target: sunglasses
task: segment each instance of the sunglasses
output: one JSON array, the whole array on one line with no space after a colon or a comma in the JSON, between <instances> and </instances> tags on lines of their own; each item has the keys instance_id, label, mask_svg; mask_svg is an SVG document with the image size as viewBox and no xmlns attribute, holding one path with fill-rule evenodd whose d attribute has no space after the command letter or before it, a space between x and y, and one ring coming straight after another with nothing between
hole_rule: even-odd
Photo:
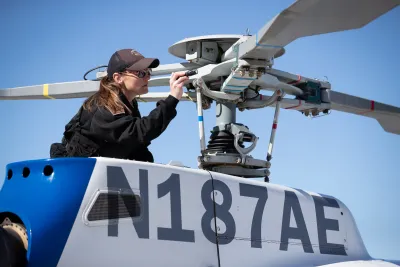
<instances>
[{"instance_id":1,"label":"sunglasses","mask_svg":"<svg viewBox=\"0 0 400 267\"><path fill-rule=\"evenodd\" d=\"M144 70L134 71L126 70L126 72L134 75L140 78L144 78L146 75L151 76L152 72L150 69L146 69L148 70Z\"/></svg>"}]
</instances>

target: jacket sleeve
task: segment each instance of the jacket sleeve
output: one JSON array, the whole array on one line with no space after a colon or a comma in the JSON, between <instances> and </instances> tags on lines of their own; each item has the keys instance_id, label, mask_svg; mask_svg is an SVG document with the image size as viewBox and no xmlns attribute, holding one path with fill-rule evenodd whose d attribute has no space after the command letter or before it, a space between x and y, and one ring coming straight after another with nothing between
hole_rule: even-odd
<instances>
[{"instance_id":1,"label":"jacket sleeve","mask_svg":"<svg viewBox=\"0 0 400 267\"><path fill-rule=\"evenodd\" d=\"M91 133L98 139L111 143L116 143L122 145L133 146L147 144L152 140L158 137L167 127L172 120L177 115L176 108L179 100L170 95L164 100L158 101L155 108L148 115L141 118L132 116L130 114L114 115L106 109L100 107L94 114L90 128Z\"/></svg>"}]
</instances>

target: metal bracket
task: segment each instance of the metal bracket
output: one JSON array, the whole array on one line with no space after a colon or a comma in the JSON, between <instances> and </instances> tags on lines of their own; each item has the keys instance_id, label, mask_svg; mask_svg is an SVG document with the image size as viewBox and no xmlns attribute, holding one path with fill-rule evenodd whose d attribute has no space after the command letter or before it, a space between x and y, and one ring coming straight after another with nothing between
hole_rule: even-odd
<instances>
[{"instance_id":1,"label":"metal bracket","mask_svg":"<svg viewBox=\"0 0 400 267\"><path fill-rule=\"evenodd\" d=\"M252 151L256 146L258 139L259 138L252 133L251 133L246 126L231 123L229 129L230 127L230 131L234 136L234 146L241 156L243 165L245 163L246 155ZM246 142L245 137L246 137L250 136L251 139L249 141L253 144L246 148L242 148L239 144L239 142Z\"/></svg>"},{"instance_id":2,"label":"metal bracket","mask_svg":"<svg viewBox=\"0 0 400 267\"><path fill-rule=\"evenodd\" d=\"M254 140L251 146L247 147L248 148L243 148L239 146L238 142L241 141L243 142L244 133L234 134L235 138L234 145L237 150L241 155L242 156L247 154L251 152L255 147L258 140L258 137L255 137L253 138Z\"/></svg>"}]
</instances>

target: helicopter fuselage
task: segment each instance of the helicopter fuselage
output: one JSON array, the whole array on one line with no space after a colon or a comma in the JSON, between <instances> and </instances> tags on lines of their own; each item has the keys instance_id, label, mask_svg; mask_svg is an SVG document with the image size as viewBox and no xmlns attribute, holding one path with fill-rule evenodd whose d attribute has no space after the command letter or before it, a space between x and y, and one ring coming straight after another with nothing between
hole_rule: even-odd
<instances>
[{"instance_id":1,"label":"helicopter fuselage","mask_svg":"<svg viewBox=\"0 0 400 267\"><path fill-rule=\"evenodd\" d=\"M26 229L28 240L27 258L30 266L130 266L134 264L140 266L157 266L161 264L168 266L319 266L327 264L360 260L372 260L364 245L351 212L341 201L333 197L260 181L247 179L224 174L178 166L104 158L70 158L66 159L37 160L7 164L7 177L0 194L0 215L11 214L20 219Z\"/></svg>"}]
</instances>

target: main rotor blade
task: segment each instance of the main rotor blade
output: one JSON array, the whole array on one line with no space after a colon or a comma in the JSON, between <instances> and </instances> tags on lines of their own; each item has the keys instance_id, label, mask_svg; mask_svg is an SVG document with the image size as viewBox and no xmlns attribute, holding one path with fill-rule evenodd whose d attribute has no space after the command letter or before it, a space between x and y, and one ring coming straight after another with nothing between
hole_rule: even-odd
<instances>
[{"instance_id":1,"label":"main rotor blade","mask_svg":"<svg viewBox=\"0 0 400 267\"><path fill-rule=\"evenodd\" d=\"M283 98L279 106L283 109L300 111L300 112L314 116L318 116L320 112L325 113L330 110L334 110L366 117L372 118L377 120L383 129L387 132L400 135L400 108L393 106L346 94L330 90L322 90L322 103L315 103L302 100ZM276 107L276 102L270 100L272 96L260 95L259 96L237 104L238 108L255 109L267 107Z\"/></svg>"},{"instance_id":2,"label":"main rotor blade","mask_svg":"<svg viewBox=\"0 0 400 267\"><path fill-rule=\"evenodd\" d=\"M99 90L100 81L75 81L73 82L69 82L39 85L20 87L5 89L0 89L0 100L24 100L47 99L58 99L81 98L85 98L93 94ZM169 85L170 76L155 76L149 80L148 87L170 86ZM211 66L207 66L202 72L209 74L212 69ZM193 66L189 67L193 69ZM195 77L194 75L191 80Z\"/></svg>"},{"instance_id":3,"label":"main rotor blade","mask_svg":"<svg viewBox=\"0 0 400 267\"><path fill-rule=\"evenodd\" d=\"M169 86L170 76L166 76L164 77L155 77L150 79L148 83L148 86L151 87L168 86Z\"/></svg>"},{"instance_id":4,"label":"main rotor blade","mask_svg":"<svg viewBox=\"0 0 400 267\"><path fill-rule=\"evenodd\" d=\"M400 4L400 0L298 0L271 20L253 36L240 44L237 53L238 59L247 58L256 58L269 59L272 57L285 46L297 39L303 37L360 28L396 7ZM223 59L226 60L236 57L235 49L230 49L224 54Z\"/></svg>"},{"instance_id":5,"label":"main rotor blade","mask_svg":"<svg viewBox=\"0 0 400 267\"><path fill-rule=\"evenodd\" d=\"M330 102L332 110L335 110L362 116L373 118L377 120L385 131L396 134L400 134L400 108L371 100L366 99L330 90L322 91L322 101L326 102Z\"/></svg>"},{"instance_id":6,"label":"main rotor blade","mask_svg":"<svg viewBox=\"0 0 400 267\"><path fill-rule=\"evenodd\" d=\"M0 100L22 100L45 99L56 99L79 98L84 98L89 96L96 92L99 88L99 81L78 81L74 82L69 82L61 83L47 84L32 86L20 87L9 89L0 89Z\"/></svg>"},{"instance_id":7,"label":"main rotor blade","mask_svg":"<svg viewBox=\"0 0 400 267\"><path fill-rule=\"evenodd\" d=\"M9 89L0 89L0 100L26 100L55 99L84 98L88 97L98 91L99 87L99 81L79 81L77 82L68 82L64 83L48 84L33 86L21 87ZM166 98L169 94L169 92L152 92L137 97L138 101L145 102L156 102ZM189 92L191 93L184 93L180 101L195 101L196 97L195 93Z\"/></svg>"}]
</instances>

